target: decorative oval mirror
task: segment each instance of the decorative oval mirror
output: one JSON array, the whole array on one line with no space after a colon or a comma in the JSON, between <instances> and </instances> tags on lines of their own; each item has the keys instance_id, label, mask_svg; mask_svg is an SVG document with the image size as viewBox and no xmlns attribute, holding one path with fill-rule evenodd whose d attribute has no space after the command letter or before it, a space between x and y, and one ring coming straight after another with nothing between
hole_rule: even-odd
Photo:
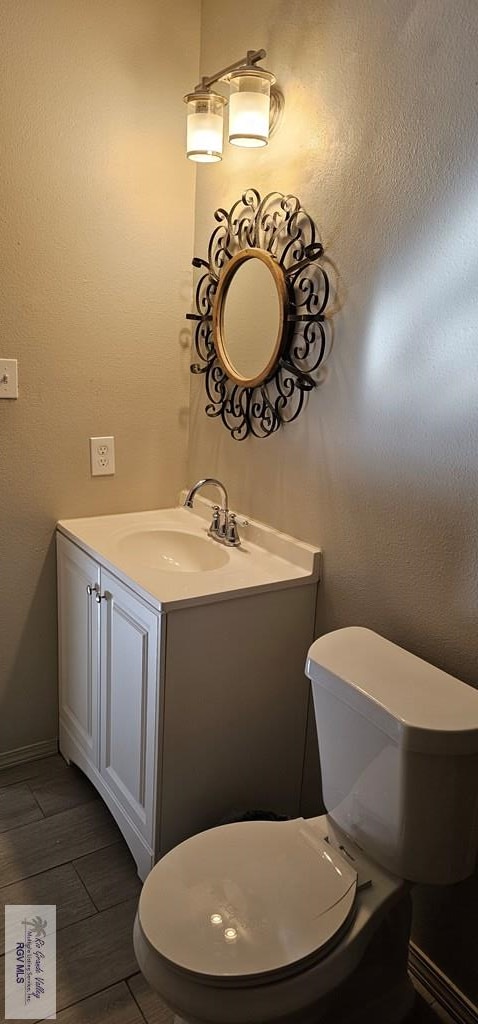
<instances>
[{"instance_id":1,"label":"decorative oval mirror","mask_svg":"<svg viewBox=\"0 0 478 1024\"><path fill-rule=\"evenodd\" d=\"M227 265L219 280L213 308L213 332L218 358L229 378L242 386L253 387L266 379L275 366L283 348L288 299L284 276L271 255L261 250L246 248L235 255ZM251 309L254 313L251 319Z\"/></svg>"},{"instance_id":2,"label":"decorative oval mirror","mask_svg":"<svg viewBox=\"0 0 478 1024\"><path fill-rule=\"evenodd\" d=\"M211 417L220 417L235 439L242 440L251 433L259 437L270 436L282 423L294 420L303 408L306 394L317 385L317 373L326 353L325 310L329 295L327 272L317 263L323 253L322 244L316 240L315 225L295 197L272 192L262 200L258 192L250 188L228 212L220 208L214 213L219 225L211 235L207 261L195 257L193 266L207 269L198 281L195 297L197 311L186 316L196 322L195 349L200 362L191 364L191 373L204 374L208 402L205 412Z\"/></svg>"}]
</instances>

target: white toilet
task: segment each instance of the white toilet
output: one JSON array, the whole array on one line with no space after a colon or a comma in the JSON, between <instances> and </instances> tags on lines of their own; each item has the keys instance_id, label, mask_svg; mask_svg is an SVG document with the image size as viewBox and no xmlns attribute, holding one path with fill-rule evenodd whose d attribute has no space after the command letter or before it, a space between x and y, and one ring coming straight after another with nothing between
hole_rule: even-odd
<instances>
[{"instance_id":1,"label":"white toilet","mask_svg":"<svg viewBox=\"0 0 478 1024\"><path fill-rule=\"evenodd\" d=\"M312 685L321 759L324 803L330 813L316 818L274 822L251 821L217 827L190 838L168 853L151 871L142 890L134 931L135 952L141 971L175 1013L188 1024L305 1024L322 1021L399 1024L410 1011L414 995L406 974L410 918L409 882L444 884L461 880L473 872L478 846L478 692L365 628L351 627L325 635L311 646L305 668Z\"/></svg>"}]
</instances>

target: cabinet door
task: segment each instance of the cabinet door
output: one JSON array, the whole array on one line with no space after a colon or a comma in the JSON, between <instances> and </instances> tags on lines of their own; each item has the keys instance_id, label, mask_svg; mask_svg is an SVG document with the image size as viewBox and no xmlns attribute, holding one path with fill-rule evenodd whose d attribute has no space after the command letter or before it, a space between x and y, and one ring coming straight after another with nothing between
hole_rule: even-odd
<instances>
[{"instance_id":1,"label":"cabinet door","mask_svg":"<svg viewBox=\"0 0 478 1024\"><path fill-rule=\"evenodd\" d=\"M99 607L95 599L95 594L87 592L99 584L99 568L95 561L62 535L57 533L58 611L59 649L59 688L60 722L94 764L98 764L98 687L99 665ZM69 757L70 749L63 749L60 736L60 745L65 755Z\"/></svg>"},{"instance_id":2,"label":"cabinet door","mask_svg":"<svg viewBox=\"0 0 478 1024\"><path fill-rule=\"evenodd\" d=\"M158 655L159 615L140 600L125 586L103 569L100 583L104 597L101 603L101 726L100 765L101 775L113 796L142 835L152 844L154 823L154 802L157 759L156 754L156 710L158 683Z\"/></svg>"}]
</instances>

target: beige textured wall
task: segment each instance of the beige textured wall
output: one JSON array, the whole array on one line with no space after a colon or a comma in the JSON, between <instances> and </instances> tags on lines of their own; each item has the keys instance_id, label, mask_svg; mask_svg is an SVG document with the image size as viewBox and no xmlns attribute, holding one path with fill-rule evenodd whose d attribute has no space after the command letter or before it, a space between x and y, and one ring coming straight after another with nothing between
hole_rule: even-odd
<instances>
[{"instance_id":1,"label":"beige textured wall","mask_svg":"<svg viewBox=\"0 0 478 1024\"><path fill-rule=\"evenodd\" d=\"M296 193L319 225L326 251L338 268L342 311L334 318L335 342L325 383L314 393L299 420L268 440L232 441L220 422L206 419L201 379L192 378L189 481L204 475L218 475L228 487L234 507L323 547L325 568L316 632L354 623L369 626L460 677L478 685L476 630L478 603L478 373L477 369L478 273L477 97L478 5L470 0L261 0L203 0L202 73L226 64L252 47L267 49L266 65L277 74L287 99L282 126L265 151L247 152L227 146L223 163L198 170L195 253L204 256L216 206L229 207L246 187ZM465 973L456 979L466 987L476 967L476 924L471 938L464 938L464 917L455 918L451 899L446 920L436 915L434 928L449 928Z\"/></svg>"},{"instance_id":2,"label":"beige textured wall","mask_svg":"<svg viewBox=\"0 0 478 1024\"><path fill-rule=\"evenodd\" d=\"M325 383L312 394L305 414L270 439L234 442L220 423L204 416L203 380L193 377L189 479L208 473L220 474L240 509L324 547L325 575L318 627L325 629L352 622L368 624L463 678L478 684L475 629L478 600L478 543L475 520L478 495L478 424L476 338L478 304L476 245L478 218L476 171L478 146L476 64L478 9L473 2L451 5L445 0L324 0L244 1L240 8L230 0L204 0L202 71L224 64L251 46L264 46L286 96L283 124L267 149L251 152L226 145L223 164L201 167L198 173L195 253L204 256L217 205L229 207L245 187L296 192L319 226L326 251L338 268L342 311L334 318L335 340Z\"/></svg>"},{"instance_id":3,"label":"beige textured wall","mask_svg":"<svg viewBox=\"0 0 478 1024\"><path fill-rule=\"evenodd\" d=\"M0 753L57 735L55 591L53 533L56 518L168 505L185 481L189 376L188 355L180 343L184 310L189 300L195 169L184 158L184 90L198 73L200 0L186 0L175 6L161 0L4 0L0 3L0 118L2 125L2 171L0 179L0 356L19 359L20 400L0 404ZM88 437L102 434L116 436L116 477L90 478Z\"/></svg>"}]
</instances>

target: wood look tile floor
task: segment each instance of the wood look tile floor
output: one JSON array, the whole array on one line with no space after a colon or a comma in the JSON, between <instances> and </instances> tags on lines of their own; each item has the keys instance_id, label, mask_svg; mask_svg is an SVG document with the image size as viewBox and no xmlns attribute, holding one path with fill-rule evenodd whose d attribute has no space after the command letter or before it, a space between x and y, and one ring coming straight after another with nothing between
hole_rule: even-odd
<instances>
[{"instance_id":1,"label":"wood look tile floor","mask_svg":"<svg viewBox=\"0 0 478 1024\"><path fill-rule=\"evenodd\" d=\"M141 886L133 860L115 823L94 789L78 769L69 766L57 755L0 771L0 897L2 922L4 905L14 903L57 904L57 1022L65 1024L172 1024L173 1016L139 973L132 946L132 928ZM420 992L409 1024L438 1024L447 1020L435 1005L427 1004L425 992ZM0 956L0 1006L3 1002L4 936L2 924Z\"/></svg>"}]
</instances>

